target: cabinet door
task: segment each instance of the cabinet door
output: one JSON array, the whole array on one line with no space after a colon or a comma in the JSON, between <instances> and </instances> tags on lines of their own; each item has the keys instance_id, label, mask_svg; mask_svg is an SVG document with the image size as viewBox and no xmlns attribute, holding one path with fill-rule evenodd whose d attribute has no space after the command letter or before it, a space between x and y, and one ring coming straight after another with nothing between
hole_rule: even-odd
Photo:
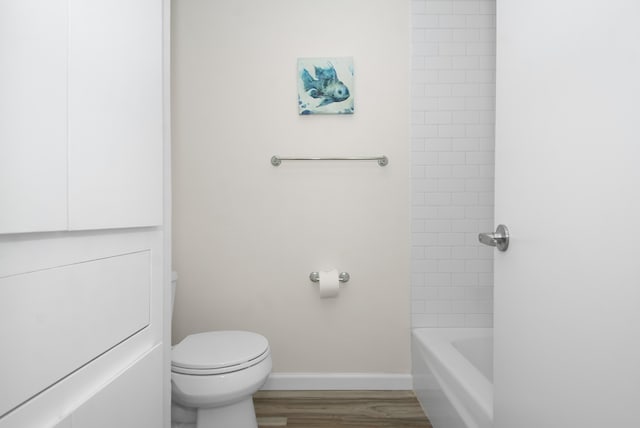
<instances>
[{"instance_id":1,"label":"cabinet door","mask_svg":"<svg viewBox=\"0 0 640 428\"><path fill-rule=\"evenodd\" d=\"M66 229L67 225L67 6L67 0L7 0L0 3L0 233L13 233L58 230Z\"/></svg>"},{"instance_id":2,"label":"cabinet door","mask_svg":"<svg viewBox=\"0 0 640 428\"><path fill-rule=\"evenodd\" d=\"M162 420L163 414L162 385L163 381L162 372L163 368L162 353L162 345L158 345L152 350L116 378L76 411L72 416L72 428L158 428L163 426Z\"/></svg>"},{"instance_id":3,"label":"cabinet door","mask_svg":"<svg viewBox=\"0 0 640 428\"><path fill-rule=\"evenodd\" d=\"M130 227L159 225L162 221L162 158L163 154L162 99L162 0L69 0L69 226L70 230Z\"/></svg>"},{"instance_id":4,"label":"cabinet door","mask_svg":"<svg viewBox=\"0 0 640 428\"><path fill-rule=\"evenodd\" d=\"M3 351L0 360L0 378L3 385L11 385L11 388L0 387L0 415L25 402L56 383L150 324L151 276L151 253L147 251L121 255L0 278L0 312L2 319L0 326L0 335Z\"/></svg>"}]
</instances>

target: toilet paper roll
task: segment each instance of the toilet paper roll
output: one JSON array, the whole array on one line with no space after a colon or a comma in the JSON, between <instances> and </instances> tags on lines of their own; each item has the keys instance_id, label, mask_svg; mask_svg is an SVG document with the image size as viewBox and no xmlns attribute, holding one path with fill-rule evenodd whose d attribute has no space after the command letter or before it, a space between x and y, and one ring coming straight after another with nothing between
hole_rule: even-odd
<instances>
[{"instance_id":1,"label":"toilet paper roll","mask_svg":"<svg viewBox=\"0 0 640 428\"><path fill-rule=\"evenodd\" d=\"M319 290L321 298L326 298L337 297L339 290L339 273L336 269L329 271L323 271L319 272Z\"/></svg>"}]
</instances>

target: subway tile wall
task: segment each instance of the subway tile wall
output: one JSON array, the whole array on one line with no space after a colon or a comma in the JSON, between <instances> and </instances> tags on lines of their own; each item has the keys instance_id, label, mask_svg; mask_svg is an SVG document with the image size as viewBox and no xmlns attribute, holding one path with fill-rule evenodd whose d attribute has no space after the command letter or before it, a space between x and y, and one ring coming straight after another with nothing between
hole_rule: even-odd
<instances>
[{"instance_id":1,"label":"subway tile wall","mask_svg":"<svg viewBox=\"0 0 640 428\"><path fill-rule=\"evenodd\" d=\"M493 325L493 249L478 245L477 233L494 231L493 209L494 199L495 48L496 0L412 0L412 272L412 327L484 327Z\"/></svg>"}]
</instances>

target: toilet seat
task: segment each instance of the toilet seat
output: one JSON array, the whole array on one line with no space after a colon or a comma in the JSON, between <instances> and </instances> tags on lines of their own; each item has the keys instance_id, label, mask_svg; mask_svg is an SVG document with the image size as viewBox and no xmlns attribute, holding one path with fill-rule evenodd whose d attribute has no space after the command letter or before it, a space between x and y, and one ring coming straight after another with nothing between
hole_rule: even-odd
<instances>
[{"instance_id":1,"label":"toilet seat","mask_svg":"<svg viewBox=\"0 0 640 428\"><path fill-rule=\"evenodd\" d=\"M245 369L258 364L270 355L268 340L259 334L245 331L215 331L190 335L172 349L172 372L190 375L212 375L229 373Z\"/></svg>"}]
</instances>

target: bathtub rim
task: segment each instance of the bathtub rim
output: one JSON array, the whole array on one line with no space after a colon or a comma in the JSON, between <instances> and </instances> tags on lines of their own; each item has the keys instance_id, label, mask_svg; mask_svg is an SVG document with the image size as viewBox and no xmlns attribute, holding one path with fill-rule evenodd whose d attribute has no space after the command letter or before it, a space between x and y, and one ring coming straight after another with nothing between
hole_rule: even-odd
<instances>
[{"instance_id":1,"label":"bathtub rim","mask_svg":"<svg viewBox=\"0 0 640 428\"><path fill-rule=\"evenodd\" d=\"M493 385L484 375L453 346L453 342L467 338L493 337L493 328L443 328L420 327L412 329L412 334L420 355L425 361L440 387L460 416L469 427L488 427L493 425Z\"/></svg>"}]
</instances>

